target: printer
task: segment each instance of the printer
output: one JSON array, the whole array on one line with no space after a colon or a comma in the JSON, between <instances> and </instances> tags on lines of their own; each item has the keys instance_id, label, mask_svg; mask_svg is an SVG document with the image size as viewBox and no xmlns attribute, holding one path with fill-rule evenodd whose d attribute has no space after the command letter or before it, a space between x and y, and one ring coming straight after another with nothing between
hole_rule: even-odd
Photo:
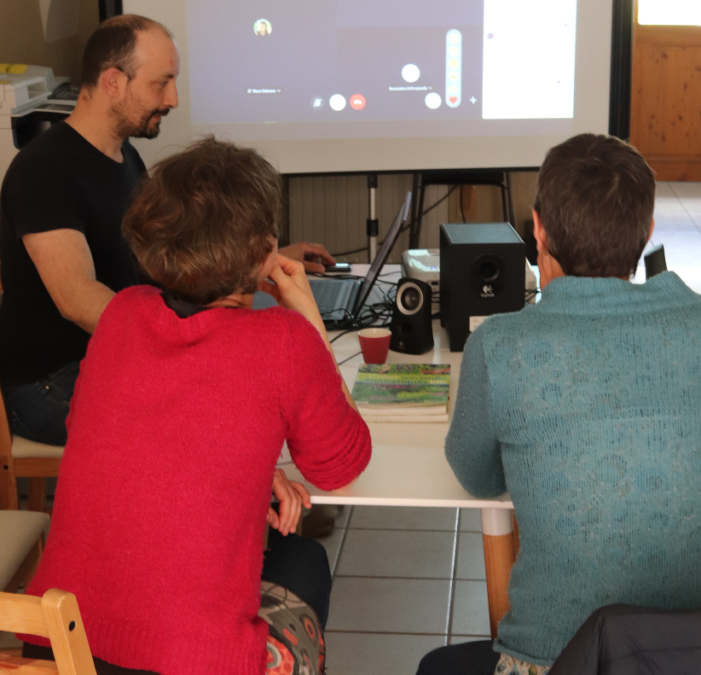
<instances>
[{"instance_id":1,"label":"printer","mask_svg":"<svg viewBox=\"0 0 701 675\"><path fill-rule=\"evenodd\" d=\"M52 68L21 64L0 64L0 183L14 157L21 148L56 121L69 115L75 106L73 101L51 102L52 93L58 86L69 81L66 77L54 77Z\"/></svg>"}]
</instances>

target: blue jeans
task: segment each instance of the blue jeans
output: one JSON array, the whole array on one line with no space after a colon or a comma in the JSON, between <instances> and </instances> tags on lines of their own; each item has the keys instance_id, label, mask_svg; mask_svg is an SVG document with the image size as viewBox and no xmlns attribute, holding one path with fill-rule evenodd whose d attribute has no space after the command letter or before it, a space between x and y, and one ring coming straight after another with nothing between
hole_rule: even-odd
<instances>
[{"instance_id":1,"label":"blue jeans","mask_svg":"<svg viewBox=\"0 0 701 675\"><path fill-rule=\"evenodd\" d=\"M11 428L13 433L33 441L53 445L65 446L67 435L65 424L79 371L80 363L73 362L36 382L18 387L5 387L4 394Z\"/></svg>"}]
</instances>

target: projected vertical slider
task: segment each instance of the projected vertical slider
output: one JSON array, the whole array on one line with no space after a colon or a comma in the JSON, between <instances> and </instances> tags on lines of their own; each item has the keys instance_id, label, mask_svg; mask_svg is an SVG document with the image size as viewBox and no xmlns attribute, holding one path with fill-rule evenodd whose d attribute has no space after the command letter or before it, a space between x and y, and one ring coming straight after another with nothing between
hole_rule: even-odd
<instances>
[{"instance_id":1,"label":"projected vertical slider","mask_svg":"<svg viewBox=\"0 0 701 675\"><path fill-rule=\"evenodd\" d=\"M461 103L462 83L461 70L462 72L462 35L458 29L450 29L446 35L446 90L445 99L448 106L454 108L458 107Z\"/></svg>"}]
</instances>

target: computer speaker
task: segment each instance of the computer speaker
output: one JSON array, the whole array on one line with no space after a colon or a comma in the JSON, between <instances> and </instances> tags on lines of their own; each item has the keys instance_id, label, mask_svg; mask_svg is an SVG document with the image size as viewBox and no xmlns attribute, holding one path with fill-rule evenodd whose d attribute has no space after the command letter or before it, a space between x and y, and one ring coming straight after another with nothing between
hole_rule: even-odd
<instances>
[{"instance_id":1,"label":"computer speaker","mask_svg":"<svg viewBox=\"0 0 701 675\"><path fill-rule=\"evenodd\" d=\"M499 313L519 311L525 304L525 269L526 247L522 240L509 223L459 223L440 225L440 304L441 320L448 334L451 352L463 351L468 336L488 316Z\"/></svg>"},{"instance_id":2,"label":"computer speaker","mask_svg":"<svg viewBox=\"0 0 701 675\"><path fill-rule=\"evenodd\" d=\"M411 354L422 354L432 349L434 345L431 316L432 298L432 293L430 285L417 279L401 278L398 283L397 292L392 314L390 350Z\"/></svg>"}]
</instances>

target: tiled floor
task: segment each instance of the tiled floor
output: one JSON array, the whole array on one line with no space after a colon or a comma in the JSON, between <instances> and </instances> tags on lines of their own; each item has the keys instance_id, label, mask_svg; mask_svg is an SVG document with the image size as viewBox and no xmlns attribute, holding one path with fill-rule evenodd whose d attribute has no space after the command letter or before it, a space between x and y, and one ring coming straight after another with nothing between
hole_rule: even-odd
<instances>
[{"instance_id":1,"label":"tiled floor","mask_svg":"<svg viewBox=\"0 0 701 675\"><path fill-rule=\"evenodd\" d=\"M435 647L487 636L489 631L480 519L479 511L470 510L370 507L346 507L336 521L337 526L331 535L321 540L327 550L334 578L327 634L328 670L330 675L413 675L422 656ZM656 227L650 246L664 243L668 268L675 271L697 292L701 292L701 184L681 183L659 183L655 215ZM644 267L638 271L637 280L644 280Z\"/></svg>"},{"instance_id":2,"label":"tiled floor","mask_svg":"<svg viewBox=\"0 0 701 675\"><path fill-rule=\"evenodd\" d=\"M319 540L326 546L334 578L331 600L331 610L326 633L329 675L382 675L414 673L422 656L435 647L488 635L489 629L480 517L476 510L369 507L346 507L336 522L337 527L329 537Z\"/></svg>"},{"instance_id":3,"label":"tiled floor","mask_svg":"<svg viewBox=\"0 0 701 675\"><path fill-rule=\"evenodd\" d=\"M334 578L327 635L328 670L330 675L413 675L422 656L434 647L488 636L489 630L480 517L477 510L355 507L345 509L334 533L321 541L327 548ZM701 294L701 183L658 183L655 213L655 230L649 247L664 243L668 268L678 273L691 288ZM645 274L642 266L635 278L644 282Z\"/></svg>"}]
</instances>

